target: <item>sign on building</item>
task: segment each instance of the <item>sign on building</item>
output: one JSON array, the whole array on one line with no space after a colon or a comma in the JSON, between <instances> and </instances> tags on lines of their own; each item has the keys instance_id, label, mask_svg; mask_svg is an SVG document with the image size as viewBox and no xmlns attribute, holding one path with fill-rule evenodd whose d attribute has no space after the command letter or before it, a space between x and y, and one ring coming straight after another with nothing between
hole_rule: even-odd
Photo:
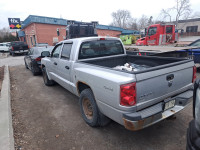
<instances>
[{"instance_id":1,"label":"sign on building","mask_svg":"<svg viewBox=\"0 0 200 150\"><path fill-rule=\"evenodd\" d=\"M20 18L8 18L8 22L9 22L10 29L21 29L21 25Z\"/></svg>"}]
</instances>

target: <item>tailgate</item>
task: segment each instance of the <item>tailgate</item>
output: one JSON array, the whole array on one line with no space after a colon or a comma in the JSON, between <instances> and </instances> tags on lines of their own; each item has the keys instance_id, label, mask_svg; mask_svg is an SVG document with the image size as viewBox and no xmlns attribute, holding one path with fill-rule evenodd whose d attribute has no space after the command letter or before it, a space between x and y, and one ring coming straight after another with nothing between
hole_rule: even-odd
<instances>
[{"instance_id":1,"label":"tailgate","mask_svg":"<svg viewBox=\"0 0 200 150\"><path fill-rule=\"evenodd\" d=\"M193 70L194 62L192 61L184 63L184 60L183 63L178 65L171 65L171 63L169 67L166 67L155 70L137 74L136 75L137 84L136 82L137 96L137 110L139 110L159 102L165 100L163 99L169 98L176 95L189 89L191 89L192 84Z\"/></svg>"},{"instance_id":2,"label":"tailgate","mask_svg":"<svg viewBox=\"0 0 200 150\"><path fill-rule=\"evenodd\" d=\"M13 46L14 50L14 51L23 50L27 50L28 49L28 45L15 45L17 46Z\"/></svg>"}]
</instances>

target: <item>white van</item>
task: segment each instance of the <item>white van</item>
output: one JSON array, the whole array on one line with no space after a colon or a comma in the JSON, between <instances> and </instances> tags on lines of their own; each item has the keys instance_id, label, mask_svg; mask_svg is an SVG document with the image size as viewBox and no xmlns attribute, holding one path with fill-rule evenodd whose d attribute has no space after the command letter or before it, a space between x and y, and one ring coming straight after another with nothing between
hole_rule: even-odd
<instances>
[{"instance_id":1,"label":"white van","mask_svg":"<svg viewBox=\"0 0 200 150\"><path fill-rule=\"evenodd\" d=\"M0 43L0 51L3 52L9 52L9 50L10 42L5 42L7 43Z\"/></svg>"}]
</instances>

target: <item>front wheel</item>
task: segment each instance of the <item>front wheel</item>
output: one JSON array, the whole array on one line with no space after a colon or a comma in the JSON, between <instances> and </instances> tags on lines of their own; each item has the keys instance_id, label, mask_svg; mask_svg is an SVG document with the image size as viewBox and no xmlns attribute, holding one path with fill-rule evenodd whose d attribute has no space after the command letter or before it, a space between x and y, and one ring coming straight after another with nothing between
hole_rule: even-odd
<instances>
[{"instance_id":1,"label":"front wheel","mask_svg":"<svg viewBox=\"0 0 200 150\"><path fill-rule=\"evenodd\" d=\"M42 72L44 83L46 86L51 86L55 84L56 83L52 80L49 80L46 70L46 69L44 66L42 69Z\"/></svg>"},{"instance_id":2,"label":"front wheel","mask_svg":"<svg viewBox=\"0 0 200 150\"><path fill-rule=\"evenodd\" d=\"M103 126L107 125L110 121L110 119L108 118L100 112L97 105L92 91L90 90L92 89L86 89L81 92L80 98L79 100L81 113L83 118L86 123L92 127L101 126Z\"/></svg>"}]
</instances>

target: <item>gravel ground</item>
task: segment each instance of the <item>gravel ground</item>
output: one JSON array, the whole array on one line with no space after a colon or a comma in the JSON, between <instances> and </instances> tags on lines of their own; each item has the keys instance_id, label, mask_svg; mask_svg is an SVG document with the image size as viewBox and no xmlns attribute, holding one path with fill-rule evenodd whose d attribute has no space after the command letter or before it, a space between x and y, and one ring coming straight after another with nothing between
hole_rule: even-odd
<instances>
[{"instance_id":1,"label":"gravel ground","mask_svg":"<svg viewBox=\"0 0 200 150\"><path fill-rule=\"evenodd\" d=\"M4 76L4 66L2 67L0 67L0 96L1 94L2 82L3 82Z\"/></svg>"},{"instance_id":2,"label":"gravel ground","mask_svg":"<svg viewBox=\"0 0 200 150\"><path fill-rule=\"evenodd\" d=\"M16 67L10 67L11 81L11 90L12 108L15 143L16 148L23 150L72 150L76 149L81 150L95 149L102 150L118 150L122 149L126 150L139 150L143 149L148 150L170 150L168 149L177 150L184 150L186 146L186 132L188 125L192 118L192 104L177 114L176 115L176 119L172 120L165 120L142 130L136 132L128 131L122 126L112 121L108 126L101 128L91 128L82 119L79 109L78 98L60 86L56 85L51 87L47 87L43 84L43 80L41 76L32 76L31 72L23 66Z\"/></svg>"},{"instance_id":3,"label":"gravel ground","mask_svg":"<svg viewBox=\"0 0 200 150\"><path fill-rule=\"evenodd\" d=\"M8 55L10 54L4 53L0 53L0 67L4 65L14 66L23 65L24 65L24 56L19 55L17 56L18 55L14 56L15 57Z\"/></svg>"}]
</instances>

